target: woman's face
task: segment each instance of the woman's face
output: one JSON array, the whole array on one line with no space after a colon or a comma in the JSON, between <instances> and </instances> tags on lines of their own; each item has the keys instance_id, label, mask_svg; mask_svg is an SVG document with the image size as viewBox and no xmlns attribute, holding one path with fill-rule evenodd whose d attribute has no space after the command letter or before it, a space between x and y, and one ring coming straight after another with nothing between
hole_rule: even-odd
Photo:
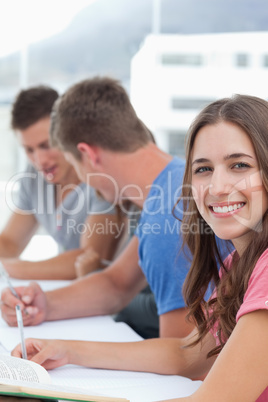
<instances>
[{"instance_id":1,"label":"woman's face","mask_svg":"<svg viewBox=\"0 0 268 402\"><path fill-rule=\"evenodd\" d=\"M192 180L193 194L199 212L218 237L232 240L236 248L242 250L248 243L248 236L266 212L268 203L267 193L263 185L258 163L252 143L247 134L237 125L227 122L204 126L196 136L192 152Z\"/></svg>"}]
</instances>

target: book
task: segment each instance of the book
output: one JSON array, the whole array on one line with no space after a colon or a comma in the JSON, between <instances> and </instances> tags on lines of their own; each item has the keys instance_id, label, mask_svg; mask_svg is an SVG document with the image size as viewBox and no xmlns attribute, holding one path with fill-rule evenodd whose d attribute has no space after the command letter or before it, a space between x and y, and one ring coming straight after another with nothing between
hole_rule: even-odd
<instances>
[{"instance_id":1,"label":"book","mask_svg":"<svg viewBox=\"0 0 268 402\"><path fill-rule=\"evenodd\" d=\"M81 401L92 402L130 402L127 399L95 394L91 396L85 389L81 390L76 388L64 387L53 385L49 373L40 365L29 360L26 360L11 356L2 354L0 357L0 395L8 395L32 398L39 398L53 400Z\"/></svg>"}]
</instances>

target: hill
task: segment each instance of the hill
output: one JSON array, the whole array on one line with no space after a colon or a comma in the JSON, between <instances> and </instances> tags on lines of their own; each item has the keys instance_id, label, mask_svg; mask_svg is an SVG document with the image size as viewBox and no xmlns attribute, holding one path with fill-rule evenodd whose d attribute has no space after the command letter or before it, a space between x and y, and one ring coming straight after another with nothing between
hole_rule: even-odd
<instances>
[{"instance_id":1,"label":"hill","mask_svg":"<svg viewBox=\"0 0 268 402\"><path fill-rule=\"evenodd\" d=\"M98 74L110 74L125 82L129 79L130 60L137 50L147 34L151 32L152 24L152 0L97 0L75 16L69 26L59 34L29 46L29 84L31 85L43 82L63 88L82 78ZM268 30L268 9L266 0L162 0L161 11L161 33L181 33L185 34L196 33L252 31L261 31ZM0 59L0 87L18 86L18 69L19 53Z\"/></svg>"}]
</instances>

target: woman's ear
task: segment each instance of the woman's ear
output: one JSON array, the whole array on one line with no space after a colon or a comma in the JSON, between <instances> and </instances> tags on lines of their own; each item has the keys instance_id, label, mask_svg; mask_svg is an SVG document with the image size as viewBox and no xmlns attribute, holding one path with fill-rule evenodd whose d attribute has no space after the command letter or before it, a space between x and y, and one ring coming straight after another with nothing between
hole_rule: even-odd
<instances>
[{"instance_id":1,"label":"woman's ear","mask_svg":"<svg viewBox=\"0 0 268 402\"><path fill-rule=\"evenodd\" d=\"M98 147L93 146L89 145L86 143L78 143L77 148L81 154L82 159L86 160L91 163L90 164L94 169L98 163L99 159L99 156Z\"/></svg>"}]
</instances>

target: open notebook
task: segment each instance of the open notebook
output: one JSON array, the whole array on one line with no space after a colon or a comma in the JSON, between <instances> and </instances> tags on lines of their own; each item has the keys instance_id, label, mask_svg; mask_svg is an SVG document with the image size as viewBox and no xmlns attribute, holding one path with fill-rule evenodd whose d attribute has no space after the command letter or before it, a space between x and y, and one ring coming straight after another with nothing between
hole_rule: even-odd
<instances>
[{"instance_id":1,"label":"open notebook","mask_svg":"<svg viewBox=\"0 0 268 402\"><path fill-rule=\"evenodd\" d=\"M41 366L29 360L25 360L10 356L0 355L0 395L10 395L24 397L39 397L53 399L57 399L73 401L104 402L126 402L128 399L107 396L94 393L84 390L83 392L77 388L71 388L66 386L62 387L58 385L53 385L49 373Z\"/></svg>"},{"instance_id":2,"label":"open notebook","mask_svg":"<svg viewBox=\"0 0 268 402\"><path fill-rule=\"evenodd\" d=\"M128 371L97 369L71 365L66 365L49 371L50 376L54 385L46 385L46 387L60 389L70 387L86 394L91 390L91 395L97 396L102 395L114 398L111 400L120 401L120 398L126 398L132 402L150 402L180 397L184 397L190 395L201 385L201 381L193 381L187 378L177 376L161 375L150 373ZM91 317L57 321L51 322L47 322L35 327L24 327L24 334L25 338L30 337L45 338L74 339L100 341L123 342L133 342L142 340L143 339L124 323L115 323L111 317L104 316L100 317ZM20 337L18 328L10 328L0 317L0 353L8 355L13 348L20 342ZM52 289L59 286L54 284L48 284L47 289ZM19 285L21 284L18 280L14 285Z\"/></svg>"}]
</instances>

